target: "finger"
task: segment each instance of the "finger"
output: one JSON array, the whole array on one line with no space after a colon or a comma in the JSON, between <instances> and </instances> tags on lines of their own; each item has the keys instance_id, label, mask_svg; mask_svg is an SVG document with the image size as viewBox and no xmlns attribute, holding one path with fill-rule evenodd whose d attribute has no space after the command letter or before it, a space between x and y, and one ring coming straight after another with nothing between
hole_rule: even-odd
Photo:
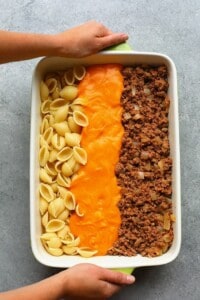
<instances>
[{"instance_id":1,"label":"finger","mask_svg":"<svg viewBox=\"0 0 200 300\"><path fill-rule=\"evenodd\" d=\"M114 294L119 292L122 287L122 285L119 285L112 283L104 281L101 281L101 284L99 284L99 287L103 296L105 296L103 297L107 299L109 298Z\"/></svg>"},{"instance_id":2,"label":"finger","mask_svg":"<svg viewBox=\"0 0 200 300\"><path fill-rule=\"evenodd\" d=\"M98 37L103 37L114 34L113 31L112 31L108 28L101 24L100 23L100 27Z\"/></svg>"},{"instance_id":3,"label":"finger","mask_svg":"<svg viewBox=\"0 0 200 300\"><path fill-rule=\"evenodd\" d=\"M123 33L116 33L108 35L107 35L103 37L99 37L99 48L102 49L110 46L119 44L124 42L128 39L128 35Z\"/></svg>"},{"instance_id":4,"label":"finger","mask_svg":"<svg viewBox=\"0 0 200 300\"><path fill-rule=\"evenodd\" d=\"M131 284L135 282L135 277L131 275L129 275L119 272L113 271L106 269L105 270L102 276L104 276L101 279L110 283L112 283L118 285L126 285Z\"/></svg>"}]
</instances>

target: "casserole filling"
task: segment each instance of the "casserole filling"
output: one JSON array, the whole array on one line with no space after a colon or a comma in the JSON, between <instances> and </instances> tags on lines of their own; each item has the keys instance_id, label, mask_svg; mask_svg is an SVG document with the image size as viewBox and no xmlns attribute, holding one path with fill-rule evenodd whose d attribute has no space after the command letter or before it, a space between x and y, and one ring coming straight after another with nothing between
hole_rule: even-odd
<instances>
[{"instance_id":1,"label":"casserole filling","mask_svg":"<svg viewBox=\"0 0 200 300\"><path fill-rule=\"evenodd\" d=\"M65 72L57 72L47 75L41 85L41 111L42 121L40 129L40 153L39 157L40 167L40 209L43 232L41 240L46 250L53 255L80 255L86 257L105 254L131 256L139 254L150 257L160 255L166 252L173 242L173 224L175 218L172 212L172 205L171 201L172 191L171 183L172 163L168 135L168 117L170 101L167 95L168 86L166 66L157 67L147 66L123 67L119 65L102 65L92 66L86 69L82 66L70 69Z\"/></svg>"}]
</instances>

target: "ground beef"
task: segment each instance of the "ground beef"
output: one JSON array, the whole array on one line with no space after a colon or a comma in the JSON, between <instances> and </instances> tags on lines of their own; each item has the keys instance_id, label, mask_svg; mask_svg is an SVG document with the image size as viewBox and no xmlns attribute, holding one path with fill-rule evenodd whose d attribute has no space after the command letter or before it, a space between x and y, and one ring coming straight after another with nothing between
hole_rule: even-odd
<instances>
[{"instance_id":1,"label":"ground beef","mask_svg":"<svg viewBox=\"0 0 200 300\"><path fill-rule=\"evenodd\" d=\"M122 71L124 79L124 89L121 98L121 104L123 108L122 121L124 132L119 161L116 167L116 173L118 184L121 188L121 199L118 204L121 215L121 224L118 235L118 239L107 254L116 255L133 256L139 254L150 257L157 256L166 252L171 245L173 240L173 231L172 224L175 220L172 210L172 160L170 156L170 149L168 135L168 116L170 100L167 94L168 89L167 70L165 66L156 67L140 65L135 67L124 67Z\"/></svg>"}]
</instances>

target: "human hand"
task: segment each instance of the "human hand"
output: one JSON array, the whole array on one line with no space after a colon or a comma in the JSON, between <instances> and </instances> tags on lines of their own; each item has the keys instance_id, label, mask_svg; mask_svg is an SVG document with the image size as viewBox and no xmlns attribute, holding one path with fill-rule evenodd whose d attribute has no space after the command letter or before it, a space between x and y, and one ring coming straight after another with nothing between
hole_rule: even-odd
<instances>
[{"instance_id":1,"label":"human hand","mask_svg":"<svg viewBox=\"0 0 200 300\"><path fill-rule=\"evenodd\" d=\"M132 284L136 279L132 276L128 275L118 272L102 268L92 264L80 264L58 274L63 284L63 297L70 296L70 300L81 299L107 299L120 290L124 285L128 285Z\"/></svg>"},{"instance_id":2,"label":"human hand","mask_svg":"<svg viewBox=\"0 0 200 300\"><path fill-rule=\"evenodd\" d=\"M57 49L58 53L57 56L76 57L76 58L81 57L88 56L110 46L118 44L124 42L128 39L128 35L123 33L114 33L102 24L95 21L90 21L88 22L68 30L62 33L57 34L54 36L55 40L55 44L59 47Z\"/></svg>"}]
</instances>

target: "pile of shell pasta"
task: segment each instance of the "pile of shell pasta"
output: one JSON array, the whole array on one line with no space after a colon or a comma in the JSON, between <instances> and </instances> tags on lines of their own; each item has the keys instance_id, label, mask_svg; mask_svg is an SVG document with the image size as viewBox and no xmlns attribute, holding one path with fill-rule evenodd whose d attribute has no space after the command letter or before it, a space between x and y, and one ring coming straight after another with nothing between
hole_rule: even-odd
<instances>
[{"instance_id":1,"label":"pile of shell pasta","mask_svg":"<svg viewBox=\"0 0 200 300\"><path fill-rule=\"evenodd\" d=\"M63 254L72 255L78 254L84 257L89 257L94 255L98 252L87 248L79 247L80 242L80 238L76 237L70 232L69 219L72 212L74 212L81 217L83 216L73 194L69 189L71 182L79 169L80 165L85 165L87 162L87 153L80 145L82 128L88 126L88 118L83 112L84 99L78 98L78 83L85 77L86 71L83 66L76 66L64 72L49 73L41 83L40 87L41 105L41 115L42 119L40 129L40 147L39 154L40 172L39 170L40 185L39 189L40 197L39 203L43 232L41 236L41 241L47 252L52 255L59 256Z\"/></svg>"}]
</instances>

